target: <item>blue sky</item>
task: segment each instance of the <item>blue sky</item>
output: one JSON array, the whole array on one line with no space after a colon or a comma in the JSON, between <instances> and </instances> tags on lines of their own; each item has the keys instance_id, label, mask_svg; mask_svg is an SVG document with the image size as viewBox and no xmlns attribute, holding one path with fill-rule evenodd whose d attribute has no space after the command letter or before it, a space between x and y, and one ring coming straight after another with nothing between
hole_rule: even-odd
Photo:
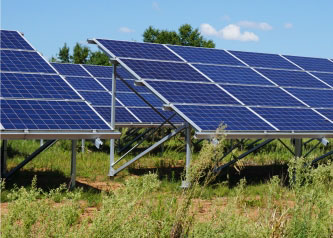
<instances>
[{"instance_id":1,"label":"blue sky","mask_svg":"<svg viewBox=\"0 0 333 238\"><path fill-rule=\"evenodd\" d=\"M66 42L71 47L77 42L86 44L86 38L103 38L142 41L142 34L147 27L151 25L160 29L177 30L180 25L187 23L200 30L207 39L212 39L216 44L216 48L247 51L288 54L293 55L333 58L333 19L332 15L333 5L333 0L238 0L231 1L218 0L204 1L174 0L154 1L138 0L128 1L98 0L94 1L80 0L57 0L53 1L45 0L1 0L1 29L19 30L24 33L27 38L41 53L47 57L55 56L61 46ZM94 46L89 46L94 50Z\"/></svg>"}]
</instances>

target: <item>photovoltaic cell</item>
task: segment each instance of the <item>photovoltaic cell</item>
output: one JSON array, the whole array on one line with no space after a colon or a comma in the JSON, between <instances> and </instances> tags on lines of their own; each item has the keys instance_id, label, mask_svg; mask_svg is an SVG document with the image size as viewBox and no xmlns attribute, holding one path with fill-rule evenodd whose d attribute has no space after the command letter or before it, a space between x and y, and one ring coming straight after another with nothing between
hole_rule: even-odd
<instances>
[{"instance_id":1,"label":"photovoltaic cell","mask_svg":"<svg viewBox=\"0 0 333 238\"><path fill-rule=\"evenodd\" d=\"M253 67L277 68L282 69L300 69L294 65L286 60L280 56L276 54L255 53L251 52L232 51L228 51L230 52L237 57L249 65Z\"/></svg>"},{"instance_id":2,"label":"photovoltaic cell","mask_svg":"<svg viewBox=\"0 0 333 238\"><path fill-rule=\"evenodd\" d=\"M56 73L38 53L34 52L17 51L7 50L1 50L0 54L1 54L0 60L1 64L1 71L25 72L51 73L56 74Z\"/></svg>"},{"instance_id":3,"label":"photovoltaic cell","mask_svg":"<svg viewBox=\"0 0 333 238\"><path fill-rule=\"evenodd\" d=\"M258 69L258 71L267 77L280 86L304 87L321 88L329 88L329 87L306 72L296 71L276 70L262 69Z\"/></svg>"},{"instance_id":4,"label":"photovoltaic cell","mask_svg":"<svg viewBox=\"0 0 333 238\"><path fill-rule=\"evenodd\" d=\"M329 119L333 121L333 109L318 109L316 110L325 116Z\"/></svg>"},{"instance_id":5,"label":"photovoltaic cell","mask_svg":"<svg viewBox=\"0 0 333 238\"><path fill-rule=\"evenodd\" d=\"M1 122L4 128L9 130L20 129L32 129L55 130L70 130L103 129L110 129L97 115L96 113L93 113L86 103L82 102L58 101L48 101L26 100L1 100Z\"/></svg>"},{"instance_id":6,"label":"photovoltaic cell","mask_svg":"<svg viewBox=\"0 0 333 238\"><path fill-rule=\"evenodd\" d=\"M174 54L163 46L164 45L156 44L143 43L133 42L119 41L109 40L97 39L100 43L117 57L140 58L144 59L163 60L178 61L182 60Z\"/></svg>"},{"instance_id":7,"label":"photovoltaic cell","mask_svg":"<svg viewBox=\"0 0 333 238\"><path fill-rule=\"evenodd\" d=\"M268 85L273 85L273 84L263 77L251 69L249 68L236 67L218 66L198 64L193 64L193 66L194 66L211 79L218 83L226 83L245 84Z\"/></svg>"},{"instance_id":8,"label":"photovoltaic cell","mask_svg":"<svg viewBox=\"0 0 333 238\"><path fill-rule=\"evenodd\" d=\"M311 71L331 72L333 72L333 63L327 59L321 58L302 57L300 56L284 56L287 58L298 65L299 66L306 70Z\"/></svg>"},{"instance_id":9,"label":"photovoltaic cell","mask_svg":"<svg viewBox=\"0 0 333 238\"><path fill-rule=\"evenodd\" d=\"M288 94L279 88L275 87L270 87L248 86L239 86L225 85L222 87L239 99L246 105L274 106L282 106L286 107L291 106L295 106L306 107L302 103L298 101Z\"/></svg>"},{"instance_id":10,"label":"photovoltaic cell","mask_svg":"<svg viewBox=\"0 0 333 238\"><path fill-rule=\"evenodd\" d=\"M312 74L319 78L330 85L332 88L333 86L333 74L331 73L322 73L312 72Z\"/></svg>"},{"instance_id":11,"label":"photovoltaic cell","mask_svg":"<svg viewBox=\"0 0 333 238\"><path fill-rule=\"evenodd\" d=\"M111 104L111 96L108 92L104 92L86 91L79 91L79 92L83 97L83 98L94 106L110 106ZM120 103L116 103L117 106Z\"/></svg>"},{"instance_id":12,"label":"photovoltaic cell","mask_svg":"<svg viewBox=\"0 0 333 238\"><path fill-rule=\"evenodd\" d=\"M214 131L222 124L226 126L225 130L231 130L235 131L242 130L267 130L272 131L275 129L269 125L253 113L244 107L235 107L213 106L204 106L182 105L175 106L191 120L203 130Z\"/></svg>"},{"instance_id":13,"label":"photovoltaic cell","mask_svg":"<svg viewBox=\"0 0 333 238\"><path fill-rule=\"evenodd\" d=\"M188 65L184 63L160 62L154 61L136 60L132 60L124 59L123 62L138 74L141 78L148 79L159 79L170 80L193 81L197 81L210 82L206 78L192 68Z\"/></svg>"},{"instance_id":14,"label":"photovoltaic cell","mask_svg":"<svg viewBox=\"0 0 333 238\"><path fill-rule=\"evenodd\" d=\"M67 64L55 63L51 63L51 64L61 75L68 76L83 76L90 77L90 75L78 64Z\"/></svg>"},{"instance_id":15,"label":"photovoltaic cell","mask_svg":"<svg viewBox=\"0 0 333 238\"><path fill-rule=\"evenodd\" d=\"M123 107L116 107L116 123L139 123L139 121ZM111 120L111 107L95 107L95 109L103 118L105 120L108 122L112 121Z\"/></svg>"},{"instance_id":16,"label":"photovoltaic cell","mask_svg":"<svg viewBox=\"0 0 333 238\"><path fill-rule=\"evenodd\" d=\"M223 50L198 47L188 47L180 46L168 45L169 49L170 48L188 62L193 63L205 63L214 64L235 65L244 66L244 64Z\"/></svg>"},{"instance_id":17,"label":"photovoltaic cell","mask_svg":"<svg viewBox=\"0 0 333 238\"><path fill-rule=\"evenodd\" d=\"M165 121L160 115L156 113L153 109L149 108L141 108L135 107L137 108L128 108L144 123L161 123ZM167 118L171 117L174 113L175 112L169 111L164 111L160 109L158 109L159 112ZM184 121L179 117L179 116L175 115L171 120L172 123L180 123Z\"/></svg>"},{"instance_id":18,"label":"photovoltaic cell","mask_svg":"<svg viewBox=\"0 0 333 238\"><path fill-rule=\"evenodd\" d=\"M21 35L21 34L16 31L0 30L0 48L5 49L16 49L29 50L33 50L33 49L29 44Z\"/></svg>"},{"instance_id":19,"label":"photovoltaic cell","mask_svg":"<svg viewBox=\"0 0 333 238\"><path fill-rule=\"evenodd\" d=\"M311 89L290 88L289 88L286 90L288 91L306 103L311 107L328 107L333 108L333 90L329 90Z\"/></svg>"},{"instance_id":20,"label":"photovoltaic cell","mask_svg":"<svg viewBox=\"0 0 333 238\"><path fill-rule=\"evenodd\" d=\"M322 117L310 109L285 108L253 108L254 112L255 111L279 129L283 131L285 130L306 131L324 131L333 130L333 124L326 120Z\"/></svg>"},{"instance_id":21,"label":"photovoltaic cell","mask_svg":"<svg viewBox=\"0 0 333 238\"><path fill-rule=\"evenodd\" d=\"M33 98L37 99L41 98L48 99L81 99L69 86L62 78L57 75L33 74L4 73L1 73L1 97L10 98Z\"/></svg>"},{"instance_id":22,"label":"photovoltaic cell","mask_svg":"<svg viewBox=\"0 0 333 238\"><path fill-rule=\"evenodd\" d=\"M113 71L113 67L112 66L108 66L90 65L81 65L86 69L95 77L108 78L112 78ZM134 79L134 77L123 68L122 68L118 66L117 69L117 74L121 77L125 79Z\"/></svg>"},{"instance_id":23,"label":"photovoltaic cell","mask_svg":"<svg viewBox=\"0 0 333 238\"><path fill-rule=\"evenodd\" d=\"M116 82L116 91L119 92L132 92L132 91L123 81L118 79ZM150 92L146 87L142 86L137 86L133 83L136 81L132 80L125 80L128 84L138 92L143 93L148 93ZM97 78L98 81L103 84L103 86L107 88L110 91L112 91L112 79L106 78Z\"/></svg>"},{"instance_id":24,"label":"photovoltaic cell","mask_svg":"<svg viewBox=\"0 0 333 238\"><path fill-rule=\"evenodd\" d=\"M149 106L146 103L135 94L133 93L124 93L118 92L116 96L125 106ZM153 103L155 104L154 106L162 107L162 103L160 102L158 103ZM156 98L156 102L158 102L157 100Z\"/></svg>"},{"instance_id":25,"label":"photovoltaic cell","mask_svg":"<svg viewBox=\"0 0 333 238\"><path fill-rule=\"evenodd\" d=\"M234 104L239 105L238 102L215 85L211 84L184 83L182 82L170 82L152 81L148 81L150 86L156 90L169 101L173 103L189 103L212 104Z\"/></svg>"},{"instance_id":26,"label":"photovoltaic cell","mask_svg":"<svg viewBox=\"0 0 333 238\"><path fill-rule=\"evenodd\" d=\"M89 77L66 77L66 80L77 90L101 90L105 91L103 87L93 78Z\"/></svg>"}]
</instances>

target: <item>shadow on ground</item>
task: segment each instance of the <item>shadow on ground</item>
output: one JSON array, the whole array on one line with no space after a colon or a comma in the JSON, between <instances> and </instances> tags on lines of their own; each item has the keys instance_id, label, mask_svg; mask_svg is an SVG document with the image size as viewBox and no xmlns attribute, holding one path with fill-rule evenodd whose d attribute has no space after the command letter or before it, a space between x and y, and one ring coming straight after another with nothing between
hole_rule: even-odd
<instances>
[{"instance_id":1,"label":"shadow on ground","mask_svg":"<svg viewBox=\"0 0 333 238\"><path fill-rule=\"evenodd\" d=\"M248 184L260 184L268 181L274 176L279 176L282 180L287 186L288 176L288 166L284 165L272 164L274 165L249 166L245 166L239 171L232 167L227 169L218 175L214 183L218 183L223 181L227 181L230 187L236 186L241 179L245 178ZM160 179L164 179L180 181L183 175L184 171L184 167L175 167L171 168L138 168L140 169L133 168L129 168L129 174L139 175L148 174L149 172L156 173Z\"/></svg>"}]
</instances>

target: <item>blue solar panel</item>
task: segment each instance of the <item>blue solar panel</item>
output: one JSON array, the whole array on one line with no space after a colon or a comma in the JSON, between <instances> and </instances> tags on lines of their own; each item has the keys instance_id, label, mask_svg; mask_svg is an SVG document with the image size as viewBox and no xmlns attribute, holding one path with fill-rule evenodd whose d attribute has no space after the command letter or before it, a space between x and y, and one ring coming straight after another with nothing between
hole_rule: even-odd
<instances>
[{"instance_id":1,"label":"blue solar panel","mask_svg":"<svg viewBox=\"0 0 333 238\"><path fill-rule=\"evenodd\" d=\"M332 88L333 86L333 74L331 73L321 73L313 72L312 74L319 78L330 85Z\"/></svg>"},{"instance_id":2,"label":"blue solar panel","mask_svg":"<svg viewBox=\"0 0 333 238\"><path fill-rule=\"evenodd\" d=\"M168 45L169 49L170 48L188 62L206 63L213 64L235 65L244 66L244 64L223 50L217 49L213 49L197 47L188 47L178 46Z\"/></svg>"},{"instance_id":3,"label":"blue solar panel","mask_svg":"<svg viewBox=\"0 0 333 238\"><path fill-rule=\"evenodd\" d=\"M322 131L333 130L333 124L326 120L322 117L310 109L285 108L253 108L254 112L255 111L279 129L282 130L310 131Z\"/></svg>"},{"instance_id":4,"label":"blue solar panel","mask_svg":"<svg viewBox=\"0 0 333 238\"><path fill-rule=\"evenodd\" d=\"M108 66L90 65L81 65L90 72L94 77L111 78L112 78L113 71L113 67L112 66ZM134 77L124 69L118 66L117 69L117 74L121 77L125 79L134 79Z\"/></svg>"},{"instance_id":5,"label":"blue solar panel","mask_svg":"<svg viewBox=\"0 0 333 238\"><path fill-rule=\"evenodd\" d=\"M2 71L25 72L53 73L56 74L56 73L38 53L34 52L17 51L7 50L1 50L0 55L1 53L0 62L1 60L1 64L0 66Z\"/></svg>"},{"instance_id":6,"label":"blue solar panel","mask_svg":"<svg viewBox=\"0 0 333 238\"><path fill-rule=\"evenodd\" d=\"M296 56L284 56L287 58L298 65L299 66L306 70L311 71L312 71L333 72L333 63L327 59L319 58L315 58Z\"/></svg>"},{"instance_id":7,"label":"blue solar panel","mask_svg":"<svg viewBox=\"0 0 333 238\"><path fill-rule=\"evenodd\" d=\"M258 69L258 71L273 81L280 86L285 86L302 87L323 88L328 88L328 86L318 80L307 73L306 72L296 71L276 70L262 69Z\"/></svg>"},{"instance_id":8,"label":"blue solar panel","mask_svg":"<svg viewBox=\"0 0 333 238\"><path fill-rule=\"evenodd\" d=\"M80 65L76 64L65 64L55 63L51 63L51 64L61 75L70 76L83 76L90 77L90 76Z\"/></svg>"},{"instance_id":9,"label":"blue solar panel","mask_svg":"<svg viewBox=\"0 0 333 238\"><path fill-rule=\"evenodd\" d=\"M58 101L48 101L26 100L1 100L1 122L4 128L9 130L14 129L33 129L56 130L75 130L110 129L90 108L86 103L82 102Z\"/></svg>"},{"instance_id":10,"label":"blue solar panel","mask_svg":"<svg viewBox=\"0 0 333 238\"><path fill-rule=\"evenodd\" d=\"M190 103L213 104L235 104L239 105L239 103L215 85L213 84L198 84L194 83L172 82L149 81L149 85L152 86L156 90L169 101L173 103Z\"/></svg>"},{"instance_id":11,"label":"blue solar panel","mask_svg":"<svg viewBox=\"0 0 333 238\"><path fill-rule=\"evenodd\" d=\"M79 92L83 97L83 98L94 106L110 106L111 104L111 96L108 92L104 92L86 91L79 91ZM118 101L115 105L119 105Z\"/></svg>"},{"instance_id":12,"label":"blue solar panel","mask_svg":"<svg viewBox=\"0 0 333 238\"><path fill-rule=\"evenodd\" d=\"M116 123L138 123L139 121L131 114L124 108L120 107L116 107ZM111 119L111 107L94 107L97 112L103 117L103 119L110 123Z\"/></svg>"},{"instance_id":13,"label":"blue solar panel","mask_svg":"<svg viewBox=\"0 0 333 238\"><path fill-rule=\"evenodd\" d=\"M101 90L105 91L103 87L93 78L89 77L66 77L66 80L77 90Z\"/></svg>"},{"instance_id":14,"label":"blue solar panel","mask_svg":"<svg viewBox=\"0 0 333 238\"><path fill-rule=\"evenodd\" d=\"M230 52L237 57L249 65L253 67L277 68L282 69L300 69L294 65L286 60L280 56L276 54L255 53L251 52L232 51L228 51Z\"/></svg>"},{"instance_id":15,"label":"blue solar panel","mask_svg":"<svg viewBox=\"0 0 333 238\"><path fill-rule=\"evenodd\" d=\"M184 63L159 62L155 61L134 60L122 60L127 65L134 71L142 78L149 79L159 79L170 80L193 81L199 81L208 82L208 80L203 76L188 65Z\"/></svg>"},{"instance_id":16,"label":"blue solar panel","mask_svg":"<svg viewBox=\"0 0 333 238\"><path fill-rule=\"evenodd\" d=\"M33 50L33 49L29 44L22 36L21 34L15 31L1 30L0 31L0 48L5 49L16 49L29 50Z\"/></svg>"},{"instance_id":17,"label":"blue solar panel","mask_svg":"<svg viewBox=\"0 0 333 238\"><path fill-rule=\"evenodd\" d=\"M267 130L271 131L275 129L273 128L253 113L244 107L236 107L214 106L204 106L182 105L175 106L191 120L203 130L214 131L222 124L226 126L226 130Z\"/></svg>"},{"instance_id":18,"label":"blue solar panel","mask_svg":"<svg viewBox=\"0 0 333 238\"><path fill-rule=\"evenodd\" d=\"M1 93L1 97L10 98L32 98L39 99L37 98L60 99L81 99L68 85L62 78L56 75L29 74L7 73L1 73L1 87L0 85Z\"/></svg>"},{"instance_id":19,"label":"blue solar panel","mask_svg":"<svg viewBox=\"0 0 333 238\"><path fill-rule=\"evenodd\" d=\"M151 108L141 108L135 107L137 108L130 108L131 111L144 123L161 123L165 121L164 119ZM174 113L175 112L168 111L164 111L160 109L156 109L163 115L167 118L171 117ZM183 121L179 116L175 115L171 120L172 123L179 123L183 122Z\"/></svg>"},{"instance_id":20,"label":"blue solar panel","mask_svg":"<svg viewBox=\"0 0 333 238\"><path fill-rule=\"evenodd\" d=\"M110 40L97 39L99 43L100 43L112 53L117 57L141 58L145 59L162 60L178 61L182 61L182 60L162 45L158 44L141 43L135 42L118 41Z\"/></svg>"},{"instance_id":21,"label":"blue solar panel","mask_svg":"<svg viewBox=\"0 0 333 238\"><path fill-rule=\"evenodd\" d=\"M333 121L333 109L318 109L316 110L325 116L329 119Z\"/></svg>"},{"instance_id":22,"label":"blue solar panel","mask_svg":"<svg viewBox=\"0 0 333 238\"><path fill-rule=\"evenodd\" d=\"M246 105L274 106L285 106L283 107L292 106L297 106L304 107L304 105L285 92L279 88L275 87L270 87L248 86L236 86L226 85L222 87L224 88L232 94L239 99Z\"/></svg>"},{"instance_id":23,"label":"blue solar panel","mask_svg":"<svg viewBox=\"0 0 333 238\"><path fill-rule=\"evenodd\" d=\"M287 91L288 91L312 107L329 107L333 108L333 90L331 90L310 89L309 89L288 88Z\"/></svg>"},{"instance_id":24,"label":"blue solar panel","mask_svg":"<svg viewBox=\"0 0 333 238\"><path fill-rule=\"evenodd\" d=\"M119 92L133 92L129 87L120 80L118 79L116 82L116 91ZM142 86L135 86L134 84L134 80L125 80L128 84L138 92L143 93L148 93L150 92L146 87ZM101 82L105 88L106 87L109 91L112 91L112 79L102 78L97 78L99 82Z\"/></svg>"},{"instance_id":25,"label":"blue solar panel","mask_svg":"<svg viewBox=\"0 0 333 238\"><path fill-rule=\"evenodd\" d=\"M269 85L273 85L273 84L263 77L251 69L249 68L237 67L215 66L209 65L193 64L193 66L194 66L211 79L218 83L225 83L246 84Z\"/></svg>"},{"instance_id":26,"label":"blue solar panel","mask_svg":"<svg viewBox=\"0 0 333 238\"><path fill-rule=\"evenodd\" d=\"M117 92L117 98L126 106L139 106L137 107L144 106L148 106L142 99L135 94L133 93L123 93L119 92L118 94ZM155 95L151 94L141 94L141 96L145 98L147 101L155 107L161 107L162 105L162 103Z\"/></svg>"}]
</instances>

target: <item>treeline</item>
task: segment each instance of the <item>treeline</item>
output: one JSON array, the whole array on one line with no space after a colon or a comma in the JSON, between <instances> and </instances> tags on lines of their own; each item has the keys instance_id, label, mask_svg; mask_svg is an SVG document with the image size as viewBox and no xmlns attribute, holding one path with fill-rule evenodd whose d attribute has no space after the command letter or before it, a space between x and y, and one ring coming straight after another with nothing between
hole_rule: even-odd
<instances>
[{"instance_id":1,"label":"treeline","mask_svg":"<svg viewBox=\"0 0 333 238\"><path fill-rule=\"evenodd\" d=\"M211 40L206 40L200 33L198 28L194 29L190 24L185 24L180 26L177 33L176 31L162 30L150 26L144 31L143 36L143 42L147 42L165 44L179 45L211 48L215 48L215 43ZM51 58L51 62L69 63L80 64L85 64L104 65L106 66L111 65L109 61L109 57L104 53L100 51L92 51L89 47L83 46L77 42L72 52L66 43L65 43L56 56Z\"/></svg>"}]
</instances>

